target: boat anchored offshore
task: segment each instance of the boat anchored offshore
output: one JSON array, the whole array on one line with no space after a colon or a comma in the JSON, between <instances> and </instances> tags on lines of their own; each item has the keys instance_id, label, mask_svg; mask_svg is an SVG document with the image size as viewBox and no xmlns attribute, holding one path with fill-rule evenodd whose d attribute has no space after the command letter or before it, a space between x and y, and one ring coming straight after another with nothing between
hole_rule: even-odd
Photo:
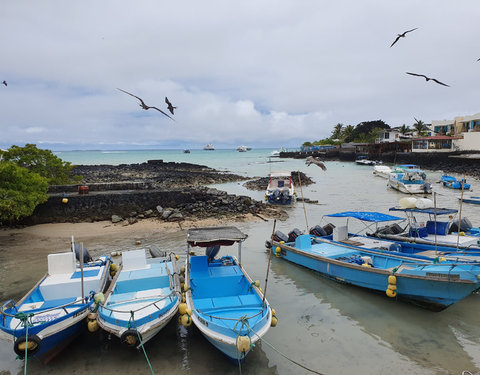
<instances>
[{"instance_id":1,"label":"boat anchored offshore","mask_svg":"<svg viewBox=\"0 0 480 375\"><path fill-rule=\"evenodd\" d=\"M207 150L215 150L214 146L212 144L208 144L202 149Z\"/></svg>"},{"instance_id":2,"label":"boat anchored offshore","mask_svg":"<svg viewBox=\"0 0 480 375\"><path fill-rule=\"evenodd\" d=\"M122 251L122 263L115 276L105 296L105 300L98 310L98 324L104 330L120 338L121 342L129 346L139 347L148 341L164 327L175 315L178 309L181 294L179 278L175 270L175 257L172 253L166 258L155 258L147 259L145 249Z\"/></svg>"},{"instance_id":3,"label":"boat anchored offshore","mask_svg":"<svg viewBox=\"0 0 480 375\"><path fill-rule=\"evenodd\" d=\"M418 169L396 168L390 173L388 183L390 187L403 193L412 194L428 194L432 193L431 185L425 181L426 175L422 170Z\"/></svg>"},{"instance_id":4,"label":"boat anchored offshore","mask_svg":"<svg viewBox=\"0 0 480 375\"><path fill-rule=\"evenodd\" d=\"M244 360L248 353L269 329L272 323L272 318L275 314L262 292L259 281L252 281L241 264L241 244L248 236L235 227L189 228L187 236L187 255L185 277L186 305L180 304L181 322L188 327L192 321L209 342L235 362ZM221 246L229 246L238 243L238 258L228 255L216 258ZM206 255L191 255L191 246L206 247Z\"/></svg>"},{"instance_id":5,"label":"boat anchored offshore","mask_svg":"<svg viewBox=\"0 0 480 375\"><path fill-rule=\"evenodd\" d=\"M268 203L273 204L287 205L295 202L296 198L296 194L290 172L274 172L269 175L270 179L265 193L265 199Z\"/></svg>"},{"instance_id":6,"label":"boat anchored offshore","mask_svg":"<svg viewBox=\"0 0 480 375\"><path fill-rule=\"evenodd\" d=\"M382 165L375 165L374 168L373 175L387 179L388 179L392 170L390 167Z\"/></svg>"},{"instance_id":7,"label":"boat anchored offshore","mask_svg":"<svg viewBox=\"0 0 480 375\"><path fill-rule=\"evenodd\" d=\"M0 337L11 342L15 353L21 358L36 357L46 364L52 359L87 326L85 321L94 302L94 294L103 292L108 279L110 262L110 257L105 256L93 261L86 251L79 257L81 261L77 264L75 258L75 251L69 252L48 254L48 272L21 300L16 303L12 300L5 302L1 308Z\"/></svg>"},{"instance_id":8,"label":"boat anchored offshore","mask_svg":"<svg viewBox=\"0 0 480 375\"><path fill-rule=\"evenodd\" d=\"M441 176L441 181L443 185L444 186L453 189L460 189L469 190L471 186L470 184L466 183L466 179L457 180L456 178L451 176L446 175L442 175L444 176Z\"/></svg>"}]
</instances>

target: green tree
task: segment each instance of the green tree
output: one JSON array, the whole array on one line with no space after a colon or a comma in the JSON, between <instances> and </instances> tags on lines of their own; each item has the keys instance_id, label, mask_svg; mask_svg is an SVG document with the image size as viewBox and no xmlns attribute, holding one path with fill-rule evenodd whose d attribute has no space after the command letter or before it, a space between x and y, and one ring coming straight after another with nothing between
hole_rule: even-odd
<instances>
[{"instance_id":1,"label":"green tree","mask_svg":"<svg viewBox=\"0 0 480 375\"><path fill-rule=\"evenodd\" d=\"M347 125L343 130L342 137L345 142L351 142L353 139L354 133L354 129L355 129L353 125Z\"/></svg>"},{"instance_id":2,"label":"green tree","mask_svg":"<svg viewBox=\"0 0 480 375\"><path fill-rule=\"evenodd\" d=\"M414 130L416 131L418 136L425 136L429 129L423 121L415 119L416 121L413 125Z\"/></svg>"},{"instance_id":3,"label":"green tree","mask_svg":"<svg viewBox=\"0 0 480 375\"><path fill-rule=\"evenodd\" d=\"M404 135L411 131L411 130L408 125L407 127L404 123L400 128L399 131L402 135Z\"/></svg>"},{"instance_id":4,"label":"green tree","mask_svg":"<svg viewBox=\"0 0 480 375\"><path fill-rule=\"evenodd\" d=\"M40 176L38 173L32 172L25 168L19 166L12 162L2 161L0 164L0 222L7 223L13 222L23 217L30 216L37 205L48 200L48 183L47 178Z\"/></svg>"},{"instance_id":5,"label":"green tree","mask_svg":"<svg viewBox=\"0 0 480 375\"><path fill-rule=\"evenodd\" d=\"M41 176L47 178L48 183L52 185L59 184L67 184L78 180L82 177L78 176L72 177L72 169L73 167L70 162L65 162L50 151L37 148L35 144L26 144L25 147L21 147L14 145L3 154L3 159L6 161L11 161L20 166L28 169L29 171L37 173Z\"/></svg>"},{"instance_id":6,"label":"green tree","mask_svg":"<svg viewBox=\"0 0 480 375\"><path fill-rule=\"evenodd\" d=\"M335 126L333 132L332 130L332 134L331 138L333 139L337 139L341 138L343 128L343 124L339 123L336 125Z\"/></svg>"}]
</instances>

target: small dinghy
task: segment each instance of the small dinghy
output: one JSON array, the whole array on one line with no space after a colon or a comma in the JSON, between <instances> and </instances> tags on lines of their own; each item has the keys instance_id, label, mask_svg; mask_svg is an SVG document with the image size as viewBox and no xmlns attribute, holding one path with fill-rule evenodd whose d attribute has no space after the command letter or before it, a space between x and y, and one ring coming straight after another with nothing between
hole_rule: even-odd
<instances>
[{"instance_id":1,"label":"small dinghy","mask_svg":"<svg viewBox=\"0 0 480 375\"><path fill-rule=\"evenodd\" d=\"M258 282L253 282L241 265L241 243L248 237L235 227L216 227L189 229L187 238L188 246L188 254L185 273L186 291L186 306L181 305L180 310L182 323L188 326L192 321L209 342L235 362L243 360L254 345L268 330L272 323L272 310L262 293ZM220 249L220 245L232 245L238 242L238 260L233 256L224 256L220 258L215 258ZM206 247L206 255L190 256L190 246L197 246Z\"/></svg>"},{"instance_id":2,"label":"small dinghy","mask_svg":"<svg viewBox=\"0 0 480 375\"><path fill-rule=\"evenodd\" d=\"M87 326L86 319L94 302L94 294L104 291L109 275L110 257L106 256L93 261L76 263L75 251L52 254L48 255L48 273L17 303L12 300L5 302L1 308L2 319L0 323L0 337L10 341L16 354L21 358L36 357L46 364L54 357ZM90 258L88 253L84 253L83 259Z\"/></svg>"},{"instance_id":3,"label":"small dinghy","mask_svg":"<svg viewBox=\"0 0 480 375\"><path fill-rule=\"evenodd\" d=\"M271 204L286 205L293 203L296 199L296 194L294 186L290 172L275 172L269 174L269 182L265 194L265 201Z\"/></svg>"},{"instance_id":4,"label":"small dinghy","mask_svg":"<svg viewBox=\"0 0 480 375\"><path fill-rule=\"evenodd\" d=\"M471 186L470 184L466 183L466 179L462 179L458 180L454 177L452 176L445 175L441 176L441 181L443 185L444 186L448 188L460 190L463 188L465 190L469 190Z\"/></svg>"},{"instance_id":5,"label":"small dinghy","mask_svg":"<svg viewBox=\"0 0 480 375\"><path fill-rule=\"evenodd\" d=\"M176 272L175 255L171 253L167 258L155 258L147 259L145 249L122 252L122 262L105 296L104 303L98 308L98 324L102 329L119 337L121 341L129 346L139 347L147 342L167 324L177 312L181 297L179 278Z\"/></svg>"}]
</instances>

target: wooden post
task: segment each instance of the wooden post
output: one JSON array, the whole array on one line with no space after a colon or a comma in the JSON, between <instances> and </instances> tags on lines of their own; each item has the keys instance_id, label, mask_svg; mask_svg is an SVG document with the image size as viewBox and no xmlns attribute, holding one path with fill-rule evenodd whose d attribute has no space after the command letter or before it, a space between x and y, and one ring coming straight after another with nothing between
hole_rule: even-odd
<instances>
[{"instance_id":1,"label":"wooden post","mask_svg":"<svg viewBox=\"0 0 480 375\"><path fill-rule=\"evenodd\" d=\"M273 251L273 236L275 232L276 223L276 219L274 219L274 223L271 238L271 246L272 246L269 252L269 257L268 257L266 274L265 281L265 287L264 285L265 290L264 291L262 304L264 307L265 303L267 288L269 271L271 260L272 255Z\"/></svg>"},{"instance_id":2,"label":"wooden post","mask_svg":"<svg viewBox=\"0 0 480 375\"><path fill-rule=\"evenodd\" d=\"M463 202L464 188L464 183L462 183L461 186L461 195L460 202L459 215L459 219L457 237L456 251L458 252L459 246L459 240L461 224L461 218ZM464 173L463 179L465 182L466 178L465 174Z\"/></svg>"},{"instance_id":3,"label":"wooden post","mask_svg":"<svg viewBox=\"0 0 480 375\"><path fill-rule=\"evenodd\" d=\"M80 245L80 253L79 255L81 275L81 285L82 301L84 298L84 279L83 266L84 254L84 250L83 241Z\"/></svg>"},{"instance_id":4,"label":"wooden post","mask_svg":"<svg viewBox=\"0 0 480 375\"><path fill-rule=\"evenodd\" d=\"M302 199L302 201L304 213L306 224L306 232L308 233L309 228L308 227L308 223L306 211L305 206L304 198L303 194L303 190L301 182L301 178L300 171L298 171L298 176L301 193Z\"/></svg>"}]
</instances>

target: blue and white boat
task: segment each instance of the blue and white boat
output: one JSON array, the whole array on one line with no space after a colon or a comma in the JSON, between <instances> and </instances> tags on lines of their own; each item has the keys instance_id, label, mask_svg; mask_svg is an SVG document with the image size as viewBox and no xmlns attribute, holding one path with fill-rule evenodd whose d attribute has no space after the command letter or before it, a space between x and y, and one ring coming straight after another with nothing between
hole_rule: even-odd
<instances>
[{"instance_id":1,"label":"blue and white boat","mask_svg":"<svg viewBox=\"0 0 480 375\"><path fill-rule=\"evenodd\" d=\"M243 361L248 353L269 329L272 321L272 310L261 290L258 282L254 282L248 275L241 264L241 244L248 236L235 227L192 228L188 231L187 246L188 253L185 272L187 315L208 341L233 361ZM238 259L234 256L228 255L216 258L221 246L229 246L238 243ZM190 255L191 246L206 247L206 255Z\"/></svg>"},{"instance_id":2,"label":"blue and white boat","mask_svg":"<svg viewBox=\"0 0 480 375\"><path fill-rule=\"evenodd\" d=\"M480 204L480 197L476 196L473 196L469 197L463 198L463 202L467 203L476 204ZM461 199L460 197L459 199Z\"/></svg>"},{"instance_id":3,"label":"blue and white boat","mask_svg":"<svg viewBox=\"0 0 480 375\"><path fill-rule=\"evenodd\" d=\"M389 175L388 186L403 193L410 194L428 194L432 193L431 185L425 181L426 175L424 171L420 169L409 168L412 165L400 165L393 170Z\"/></svg>"},{"instance_id":4,"label":"blue and white boat","mask_svg":"<svg viewBox=\"0 0 480 375\"><path fill-rule=\"evenodd\" d=\"M465 190L469 190L471 186L470 184L466 183L466 179L457 180L455 177L446 175L442 175L444 176L441 176L441 181L443 185L444 186L448 188L461 190L462 188Z\"/></svg>"},{"instance_id":5,"label":"blue and white boat","mask_svg":"<svg viewBox=\"0 0 480 375\"><path fill-rule=\"evenodd\" d=\"M271 204L288 205L295 202L296 198L296 194L294 186L290 172L274 172L269 174L269 182L265 194L265 201Z\"/></svg>"},{"instance_id":6,"label":"blue and white boat","mask_svg":"<svg viewBox=\"0 0 480 375\"><path fill-rule=\"evenodd\" d=\"M98 308L98 324L104 330L120 338L121 342L128 346L139 347L147 342L165 326L176 314L181 298L179 278L176 272L175 256L171 253L167 258L153 258L147 259L145 249L122 251L122 262L105 296L104 303Z\"/></svg>"},{"instance_id":7,"label":"blue and white boat","mask_svg":"<svg viewBox=\"0 0 480 375\"><path fill-rule=\"evenodd\" d=\"M46 364L52 359L81 332L87 327L86 319L94 302L94 294L103 292L109 276L110 257L101 257L97 260L86 262L81 265L76 263L75 252L67 252L48 255L48 272L21 300L16 303L12 300L5 302L1 308L2 319L0 323L0 337L7 340L11 343L16 354L22 358L36 357Z\"/></svg>"},{"instance_id":8,"label":"blue and white boat","mask_svg":"<svg viewBox=\"0 0 480 375\"><path fill-rule=\"evenodd\" d=\"M315 237L305 233L296 237L295 242L285 243L273 241L272 249L276 256L316 271L329 278L342 283L353 285L384 293L389 297L402 299L435 311L440 311L461 300L480 288L480 264L463 262L457 263L447 260L440 263L434 261L399 255L383 254L379 252L360 248L356 246Z\"/></svg>"}]
</instances>

